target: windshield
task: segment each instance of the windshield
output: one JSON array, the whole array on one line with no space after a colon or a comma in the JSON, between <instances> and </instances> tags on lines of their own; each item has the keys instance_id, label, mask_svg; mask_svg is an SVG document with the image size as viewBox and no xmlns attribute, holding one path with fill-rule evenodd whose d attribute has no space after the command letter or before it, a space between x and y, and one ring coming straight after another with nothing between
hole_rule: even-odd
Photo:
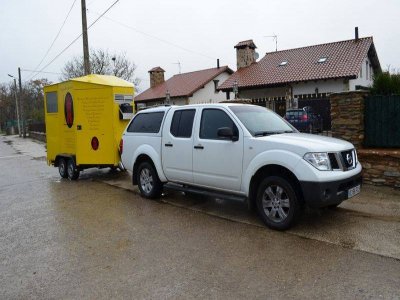
<instances>
[{"instance_id":1,"label":"windshield","mask_svg":"<svg viewBox=\"0 0 400 300\"><path fill-rule=\"evenodd\" d=\"M298 132L298 131L278 115L271 111L266 108L258 106L252 106L228 106L232 111L239 119L247 129L253 136L261 136L273 134Z\"/></svg>"}]
</instances>

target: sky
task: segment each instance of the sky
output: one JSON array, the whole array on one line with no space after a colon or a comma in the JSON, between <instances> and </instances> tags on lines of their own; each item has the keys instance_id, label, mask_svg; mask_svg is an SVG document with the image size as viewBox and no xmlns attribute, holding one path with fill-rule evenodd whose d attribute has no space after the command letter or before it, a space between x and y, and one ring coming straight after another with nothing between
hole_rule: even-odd
<instances>
[{"instance_id":1,"label":"sky","mask_svg":"<svg viewBox=\"0 0 400 300\"><path fill-rule=\"evenodd\" d=\"M112 52L123 53L138 66L134 75L141 79L140 90L146 90L150 85L148 70L160 65L165 71L166 80L176 74L215 67L218 57L221 65L228 65L231 69L236 70L236 54L234 45L243 40L253 39L261 59L267 52L275 51L275 41L270 36L277 35L278 43L278 50L288 49L350 39L354 38L354 27L358 26L360 37L373 36L375 45L382 69L392 69L400 71L400 0L318 0L249 0L245 1L231 0L203 0L199 1L181 0L155 1L120 0L88 30L89 48L101 48ZM22 68L22 80L26 81L36 74L27 70L39 70L52 73L41 73L32 78L47 78L53 82L59 81L61 69L67 61L83 52L82 37L72 44L66 51L59 55L82 31L81 14L81 0L48 0L0 0L0 56L3 60L0 64L0 83L12 82L8 74L16 76L18 67ZM114 0L86 0L88 25L94 21L116 1ZM60 29L72 5L73 7L58 37L51 48L49 48Z\"/></svg>"}]
</instances>

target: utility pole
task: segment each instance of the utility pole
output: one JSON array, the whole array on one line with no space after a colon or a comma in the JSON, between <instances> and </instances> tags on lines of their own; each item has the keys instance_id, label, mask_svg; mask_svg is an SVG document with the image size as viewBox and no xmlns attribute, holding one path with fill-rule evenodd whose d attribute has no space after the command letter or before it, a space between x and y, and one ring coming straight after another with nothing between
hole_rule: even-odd
<instances>
[{"instance_id":1,"label":"utility pole","mask_svg":"<svg viewBox=\"0 0 400 300\"><path fill-rule=\"evenodd\" d=\"M19 136L21 137L22 133L21 132L20 118L19 111L19 106L18 95L17 97L18 91L17 87L16 78L12 75L8 74L9 77L13 78L14 81L15 97L16 108L17 122Z\"/></svg>"},{"instance_id":2,"label":"utility pole","mask_svg":"<svg viewBox=\"0 0 400 300\"><path fill-rule=\"evenodd\" d=\"M89 75L91 73L90 70L89 51L88 40L87 27L86 8L86 2L85 0L81 0L82 20L82 27L83 47L84 67L84 71L85 75Z\"/></svg>"},{"instance_id":3,"label":"utility pole","mask_svg":"<svg viewBox=\"0 0 400 300\"><path fill-rule=\"evenodd\" d=\"M19 66L18 68L19 86L19 95L21 110L20 109L21 114L22 126L23 138L26 138L26 127L24 115L24 101L22 95L22 91L21 74L21 70Z\"/></svg>"}]
</instances>

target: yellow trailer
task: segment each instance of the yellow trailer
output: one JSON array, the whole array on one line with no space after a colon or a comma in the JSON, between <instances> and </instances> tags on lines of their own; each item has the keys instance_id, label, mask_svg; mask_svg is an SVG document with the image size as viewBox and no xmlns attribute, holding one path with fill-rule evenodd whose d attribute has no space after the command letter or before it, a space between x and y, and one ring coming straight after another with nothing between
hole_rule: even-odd
<instances>
[{"instance_id":1,"label":"yellow trailer","mask_svg":"<svg viewBox=\"0 0 400 300\"><path fill-rule=\"evenodd\" d=\"M81 170L93 167L106 167L117 168L120 164L119 145L123 131L133 115L133 97L134 91L133 84L113 76L92 74L44 87L45 101L45 114L47 149L47 164L57 166L61 177L73 180L77 179Z\"/></svg>"}]
</instances>

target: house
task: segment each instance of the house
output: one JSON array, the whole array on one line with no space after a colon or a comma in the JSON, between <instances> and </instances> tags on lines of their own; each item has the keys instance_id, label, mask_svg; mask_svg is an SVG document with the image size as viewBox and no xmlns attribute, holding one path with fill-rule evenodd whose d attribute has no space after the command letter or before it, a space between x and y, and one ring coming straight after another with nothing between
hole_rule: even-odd
<instances>
[{"instance_id":1,"label":"house","mask_svg":"<svg viewBox=\"0 0 400 300\"><path fill-rule=\"evenodd\" d=\"M164 70L160 67L153 68L149 71L150 77L150 88L135 97L135 105L140 108L164 104L170 104L181 105L199 103L206 103L219 102L225 100L226 96L222 91L217 90L219 83L224 82L234 72L227 66L219 66L219 60L216 68L213 68L175 75L167 80L164 80Z\"/></svg>"},{"instance_id":2,"label":"house","mask_svg":"<svg viewBox=\"0 0 400 300\"><path fill-rule=\"evenodd\" d=\"M268 107L272 109L281 115L285 113L286 109L307 106L313 106L317 112L323 115L325 127L330 127L330 105L327 96L331 93L364 89L372 84L374 74L381 71L380 65L372 37L358 38L358 29L356 26L354 39L267 53L258 63L256 59L256 46L252 40L242 41L235 46L237 54L237 71L218 87L223 92L238 90L237 97L252 99L253 103Z\"/></svg>"}]
</instances>

